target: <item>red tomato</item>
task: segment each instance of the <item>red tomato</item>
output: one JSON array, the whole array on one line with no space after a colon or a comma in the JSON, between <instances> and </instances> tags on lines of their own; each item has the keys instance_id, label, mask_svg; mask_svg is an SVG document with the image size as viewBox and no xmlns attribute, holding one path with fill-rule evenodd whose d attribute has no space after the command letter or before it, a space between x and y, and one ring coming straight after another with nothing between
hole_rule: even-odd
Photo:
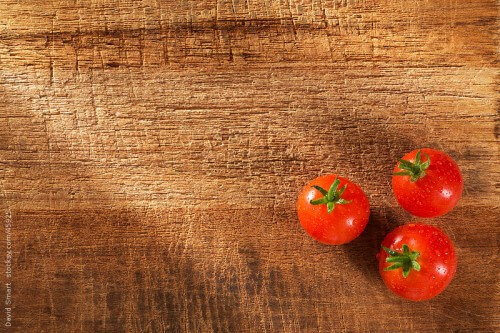
<instances>
[{"instance_id":1,"label":"red tomato","mask_svg":"<svg viewBox=\"0 0 500 333\"><path fill-rule=\"evenodd\" d=\"M368 222L369 216L369 203L367 197L359 186L345 178L332 174L319 177L313 180L306 185L299 195L297 205L298 217L303 228L314 238L322 243L338 245L346 243L351 241L360 235Z\"/></svg>"},{"instance_id":2,"label":"red tomato","mask_svg":"<svg viewBox=\"0 0 500 333\"><path fill-rule=\"evenodd\" d=\"M420 217L435 217L443 215L452 210L460 199L463 188L463 183L462 176L458 167L454 160L446 154L440 151L427 148L415 150L405 155L395 167L392 179L392 188L395 196L400 205L407 211L413 215Z\"/></svg>"},{"instance_id":3,"label":"red tomato","mask_svg":"<svg viewBox=\"0 0 500 333\"><path fill-rule=\"evenodd\" d=\"M400 296L409 300L418 301L426 300L434 297L443 291L448 285L456 272L457 260L453 242L439 228L419 223L415 224L412 223L398 227L388 234L383 241L381 250L377 255L379 263L379 271L387 287Z\"/></svg>"}]
</instances>

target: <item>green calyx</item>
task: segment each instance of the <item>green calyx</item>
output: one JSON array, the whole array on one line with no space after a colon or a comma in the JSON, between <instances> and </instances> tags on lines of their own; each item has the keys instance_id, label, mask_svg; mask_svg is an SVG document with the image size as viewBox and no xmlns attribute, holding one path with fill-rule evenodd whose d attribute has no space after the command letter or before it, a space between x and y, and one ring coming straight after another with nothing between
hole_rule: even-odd
<instances>
[{"instance_id":1,"label":"green calyx","mask_svg":"<svg viewBox=\"0 0 500 333\"><path fill-rule=\"evenodd\" d=\"M419 179L425 176L427 170L431 163L430 158L428 154L424 153L427 159L424 163L421 158L421 152L420 150L416 153L415 160L413 163L407 160L399 159L399 163L398 167L405 171L396 172L392 175L401 176L410 176L411 181L414 182Z\"/></svg>"},{"instance_id":2,"label":"green calyx","mask_svg":"<svg viewBox=\"0 0 500 333\"><path fill-rule=\"evenodd\" d=\"M342 193L346 190L347 184L338 190L338 188L340 181L337 177L332 184L328 191L317 185L313 185L312 187L319 191L324 197L315 200L311 200L310 203L313 205L317 205L326 204L328 213L331 213L334 209L336 204L347 204L352 201L347 201L341 198Z\"/></svg>"},{"instance_id":3,"label":"green calyx","mask_svg":"<svg viewBox=\"0 0 500 333\"><path fill-rule=\"evenodd\" d=\"M402 272L404 279L408 276L412 268L413 269L420 272L421 265L415 260L419 257L419 252L415 251L410 251L409 246L405 244L402 246L403 252L401 253L396 251L388 248L382 245L383 250L387 252L388 256L386 259L386 262L393 263L392 265L385 268L384 271L388 271L397 269L402 268Z\"/></svg>"}]
</instances>

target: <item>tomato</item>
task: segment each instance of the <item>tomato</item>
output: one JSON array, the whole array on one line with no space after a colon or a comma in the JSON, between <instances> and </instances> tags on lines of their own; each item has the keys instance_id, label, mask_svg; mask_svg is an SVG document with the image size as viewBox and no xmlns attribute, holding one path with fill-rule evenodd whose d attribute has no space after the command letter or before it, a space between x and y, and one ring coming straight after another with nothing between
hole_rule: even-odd
<instances>
[{"instance_id":1,"label":"tomato","mask_svg":"<svg viewBox=\"0 0 500 333\"><path fill-rule=\"evenodd\" d=\"M318 177L307 184L303 189L298 197L297 206L298 217L302 226L312 237L321 242L327 244L340 245L351 241L360 235L367 225L369 217L369 203L366 196L360 187L346 178L331 174Z\"/></svg>"},{"instance_id":2,"label":"tomato","mask_svg":"<svg viewBox=\"0 0 500 333\"><path fill-rule=\"evenodd\" d=\"M415 150L405 155L399 162L394 169L394 173L392 179L392 188L395 196L400 205L407 211L413 215L420 217L435 217L443 215L452 210L460 199L463 188L463 180L458 166L453 159L443 152L434 149L424 148L423 149Z\"/></svg>"},{"instance_id":3,"label":"tomato","mask_svg":"<svg viewBox=\"0 0 500 333\"><path fill-rule=\"evenodd\" d=\"M377 256L379 264L379 271L387 287L395 293L403 298L415 301L427 300L434 297L443 291L448 285L456 272L457 262L456 253L452 241L437 227L420 223L411 223L397 228L388 234L383 241L381 249Z\"/></svg>"}]
</instances>

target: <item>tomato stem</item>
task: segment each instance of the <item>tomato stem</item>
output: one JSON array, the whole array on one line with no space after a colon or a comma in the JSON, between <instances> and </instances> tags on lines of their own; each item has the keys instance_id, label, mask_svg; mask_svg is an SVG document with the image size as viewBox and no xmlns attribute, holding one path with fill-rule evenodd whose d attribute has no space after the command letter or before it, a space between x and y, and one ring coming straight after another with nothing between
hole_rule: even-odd
<instances>
[{"instance_id":1,"label":"tomato stem","mask_svg":"<svg viewBox=\"0 0 500 333\"><path fill-rule=\"evenodd\" d=\"M398 176L410 176L410 181L414 182L421 178L425 176L427 170L431 162L430 158L428 154L424 153L427 159L424 162L421 157L421 152L422 151L418 150L415 157L415 161L413 163L409 161L403 159L399 159L398 168L405 170L403 171L393 173L393 175Z\"/></svg>"},{"instance_id":2,"label":"tomato stem","mask_svg":"<svg viewBox=\"0 0 500 333\"><path fill-rule=\"evenodd\" d=\"M337 189L340 184L340 180L336 177L328 191L317 185L312 185L312 187L319 191L323 196L322 198L314 200L310 200L311 205L317 205L326 204L328 213L331 213L334 209L336 204L347 204L352 201L347 201L341 198L341 196L347 187L347 183L338 190Z\"/></svg>"},{"instance_id":3,"label":"tomato stem","mask_svg":"<svg viewBox=\"0 0 500 333\"><path fill-rule=\"evenodd\" d=\"M398 252L394 250L388 248L382 245L382 249L389 254L385 261L393 264L385 268L384 271L388 271L397 269L402 268L402 272L404 279L408 276L412 268L413 269L419 272L421 267L417 260L417 259L420 254L416 251L410 251L410 250L407 244L403 244L402 248L403 252Z\"/></svg>"}]
</instances>

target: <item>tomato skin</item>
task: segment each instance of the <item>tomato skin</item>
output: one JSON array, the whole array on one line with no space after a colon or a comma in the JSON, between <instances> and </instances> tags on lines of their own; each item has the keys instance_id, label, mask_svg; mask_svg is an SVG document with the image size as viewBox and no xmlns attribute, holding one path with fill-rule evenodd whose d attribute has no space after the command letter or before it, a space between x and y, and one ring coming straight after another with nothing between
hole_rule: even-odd
<instances>
[{"instance_id":1,"label":"tomato skin","mask_svg":"<svg viewBox=\"0 0 500 333\"><path fill-rule=\"evenodd\" d=\"M298 197L297 206L298 217L303 228L315 239L325 244L338 245L350 242L361 234L368 223L370 210L368 199L360 187L346 178L338 176L334 174L329 174L317 178L309 182L302 190ZM337 204L331 213L328 213L326 204L312 205L309 201L318 199L323 196L319 191L311 186L316 185L328 190L337 177L340 181L339 188L347 184L347 187L341 197L346 200L351 202L347 204Z\"/></svg>"},{"instance_id":2,"label":"tomato skin","mask_svg":"<svg viewBox=\"0 0 500 333\"><path fill-rule=\"evenodd\" d=\"M425 172L426 175L412 183L409 176L399 176L393 175L392 180L392 186L393 192L399 204L407 211L411 214L418 217L435 217L443 215L452 210L456 205L461 197L463 189L463 180L458 166L452 158L443 152L434 149L426 148L422 148L411 152L402 157L403 160L414 162L416 154L420 149L422 156L422 160L427 161L426 153L430 157L431 161L429 168ZM400 168L398 163L394 169L394 172L400 172L405 170Z\"/></svg>"},{"instance_id":3,"label":"tomato skin","mask_svg":"<svg viewBox=\"0 0 500 333\"><path fill-rule=\"evenodd\" d=\"M402 268L386 271L384 269L392 264L385 261L388 255L382 248L377 255L379 266L379 271L384 282L388 288L398 295L406 299L414 301L421 301L433 298L440 293L448 286L456 271L457 265L457 259L455 249L453 244L449 237L445 234L437 227L420 223L412 223L398 227L390 232L383 241L381 245L396 251L401 251L403 244L407 244L411 250L418 251L420 254L417 260L420 265L420 271L411 270L408 276L404 278L402 272Z\"/></svg>"}]
</instances>

